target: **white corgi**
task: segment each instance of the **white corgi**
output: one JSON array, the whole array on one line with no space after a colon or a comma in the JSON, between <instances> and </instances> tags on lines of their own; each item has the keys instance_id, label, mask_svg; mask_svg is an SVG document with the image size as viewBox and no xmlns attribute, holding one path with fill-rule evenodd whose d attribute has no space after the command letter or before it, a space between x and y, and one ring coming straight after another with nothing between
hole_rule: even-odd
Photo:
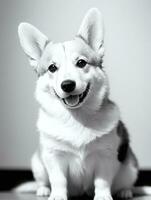
<instances>
[{"instance_id":1,"label":"white corgi","mask_svg":"<svg viewBox=\"0 0 151 200\"><path fill-rule=\"evenodd\" d=\"M32 159L32 169L37 185L37 195L42 196L49 196L49 200L67 200L68 196L72 196L81 195L85 193L94 195L94 200L112 200L112 195L117 194L121 197L126 198L132 197L134 189L133 186L137 178L138 172L138 166L137 161L129 145L129 140L128 133L123 123L120 118L119 110L116 104L109 100L109 88L107 76L103 67L104 45L103 24L100 12L95 8L89 10L84 19L77 34L73 40L62 43L54 43L37 29L28 23L21 23L18 30L21 45L24 51L28 56L30 64L36 72L38 76L36 91L36 98L40 105L39 115L37 125L40 134L39 141L39 147ZM140 189L134 191L140 193Z\"/></svg>"}]
</instances>

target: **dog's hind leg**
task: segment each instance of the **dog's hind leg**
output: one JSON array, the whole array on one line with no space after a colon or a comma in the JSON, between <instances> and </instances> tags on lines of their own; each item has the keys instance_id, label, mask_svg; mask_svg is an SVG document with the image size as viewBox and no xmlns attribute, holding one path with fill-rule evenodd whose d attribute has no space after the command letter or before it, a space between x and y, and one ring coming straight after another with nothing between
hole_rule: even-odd
<instances>
[{"instance_id":1,"label":"dog's hind leg","mask_svg":"<svg viewBox=\"0 0 151 200\"><path fill-rule=\"evenodd\" d=\"M32 167L32 169L33 175L36 181L37 185L37 196L49 196L50 194L50 186L48 177L47 172L42 161L41 156L40 158L40 153L37 151L33 156L31 161Z\"/></svg>"},{"instance_id":2,"label":"dog's hind leg","mask_svg":"<svg viewBox=\"0 0 151 200\"><path fill-rule=\"evenodd\" d=\"M129 147L128 154L126 160L122 163L118 173L117 174L113 182L112 187L112 194L120 198L126 199L131 198L133 197L133 193L132 189L134 184L136 181L138 174L138 168L137 161L135 157L135 156L130 148Z\"/></svg>"}]
</instances>

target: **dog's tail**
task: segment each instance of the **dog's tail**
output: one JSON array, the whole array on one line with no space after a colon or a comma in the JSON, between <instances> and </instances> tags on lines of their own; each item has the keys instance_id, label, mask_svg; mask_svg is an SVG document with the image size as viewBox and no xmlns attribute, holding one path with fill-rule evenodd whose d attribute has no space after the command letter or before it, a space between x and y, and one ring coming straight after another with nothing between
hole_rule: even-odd
<instances>
[{"instance_id":1,"label":"dog's tail","mask_svg":"<svg viewBox=\"0 0 151 200\"><path fill-rule=\"evenodd\" d=\"M133 187L132 190L134 196L138 196L149 195L147 196L151 195L151 186L135 186L137 187Z\"/></svg>"},{"instance_id":2,"label":"dog's tail","mask_svg":"<svg viewBox=\"0 0 151 200\"><path fill-rule=\"evenodd\" d=\"M23 183L16 187L12 189L12 192L23 193L36 193L37 189L37 185L35 181L33 181L29 182Z\"/></svg>"}]
</instances>

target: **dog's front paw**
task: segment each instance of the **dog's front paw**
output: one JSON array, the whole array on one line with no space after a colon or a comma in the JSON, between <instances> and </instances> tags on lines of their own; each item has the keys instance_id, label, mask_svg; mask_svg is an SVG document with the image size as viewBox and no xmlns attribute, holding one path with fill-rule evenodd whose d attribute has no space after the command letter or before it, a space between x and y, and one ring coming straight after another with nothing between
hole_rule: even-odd
<instances>
[{"instance_id":1,"label":"dog's front paw","mask_svg":"<svg viewBox=\"0 0 151 200\"><path fill-rule=\"evenodd\" d=\"M49 196L50 194L50 188L49 188L45 186L40 186L37 190L37 196Z\"/></svg>"},{"instance_id":2,"label":"dog's front paw","mask_svg":"<svg viewBox=\"0 0 151 200\"><path fill-rule=\"evenodd\" d=\"M103 194L100 193L99 195L95 195L94 198L94 200L113 200L112 196L111 195L111 194L106 193L108 194L102 193Z\"/></svg>"},{"instance_id":3,"label":"dog's front paw","mask_svg":"<svg viewBox=\"0 0 151 200\"><path fill-rule=\"evenodd\" d=\"M60 195L59 193L57 194L51 194L49 198L47 199L50 200L67 200L67 195Z\"/></svg>"}]
</instances>

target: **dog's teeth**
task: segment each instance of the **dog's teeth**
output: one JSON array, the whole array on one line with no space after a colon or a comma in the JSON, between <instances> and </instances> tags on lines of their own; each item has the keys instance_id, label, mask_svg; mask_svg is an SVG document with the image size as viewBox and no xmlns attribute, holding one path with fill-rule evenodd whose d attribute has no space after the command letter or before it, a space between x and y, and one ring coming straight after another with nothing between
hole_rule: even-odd
<instances>
[{"instance_id":1,"label":"dog's teeth","mask_svg":"<svg viewBox=\"0 0 151 200\"><path fill-rule=\"evenodd\" d=\"M66 98L65 99L66 104L70 106L76 106L79 102L79 96L77 95L72 95Z\"/></svg>"}]
</instances>

